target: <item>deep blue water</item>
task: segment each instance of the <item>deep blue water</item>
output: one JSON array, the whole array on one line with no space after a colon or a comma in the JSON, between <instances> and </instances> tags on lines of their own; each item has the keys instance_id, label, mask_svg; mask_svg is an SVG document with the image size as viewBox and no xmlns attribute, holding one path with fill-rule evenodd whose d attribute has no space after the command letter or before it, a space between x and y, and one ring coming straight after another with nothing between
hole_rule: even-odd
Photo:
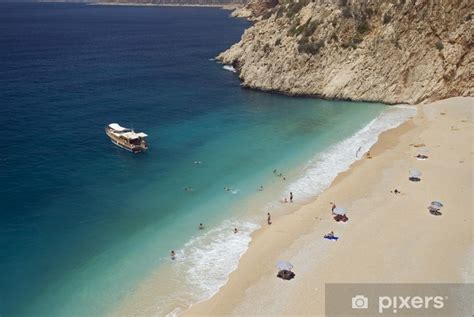
<instances>
[{"instance_id":1,"label":"deep blue water","mask_svg":"<svg viewBox=\"0 0 474 317\"><path fill-rule=\"evenodd\" d=\"M271 185L273 167L294 167L335 142L351 135L379 114L385 108L380 105L291 98L241 89L238 78L210 59L237 41L249 23L243 20L228 18L229 12L217 9L191 8L102 7L78 4L0 3L0 122L3 145L0 155L0 273L0 316L101 314L119 299L173 248L179 249L194 233L186 230L192 224L203 221L215 225L235 210L236 197L220 196L225 185L240 186L241 197L250 197L258 183ZM114 147L105 136L103 127L112 121L149 133L150 150L146 154L134 155ZM181 189L190 185L197 191L188 195ZM201 167L191 163L195 159L204 161ZM99 280L108 273L114 276L109 280ZM81 278L75 285L72 276Z\"/></svg>"}]
</instances>

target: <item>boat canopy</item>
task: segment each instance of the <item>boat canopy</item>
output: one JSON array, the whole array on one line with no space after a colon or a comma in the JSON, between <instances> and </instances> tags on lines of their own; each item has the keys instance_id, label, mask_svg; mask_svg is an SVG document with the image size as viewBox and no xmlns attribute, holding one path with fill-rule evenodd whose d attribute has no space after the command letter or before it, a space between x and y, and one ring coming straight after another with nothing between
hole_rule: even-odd
<instances>
[{"instance_id":1,"label":"boat canopy","mask_svg":"<svg viewBox=\"0 0 474 317\"><path fill-rule=\"evenodd\" d=\"M118 123L113 123L109 124L109 127L114 130L117 131L121 132L130 131L130 129L120 126Z\"/></svg>"},{"instance_id":2,"label":"boat canopy","mask_svg":"<svg viewBox=\"0 0 474 317\"><path fill-rule=\"evenodd\" d=\"M141 133L130 132L126 132L122 134L121 135L121 136L131 140L136 139L143 138L147 136L145 133L139 132Z\"/></svg>"}]
</instances>

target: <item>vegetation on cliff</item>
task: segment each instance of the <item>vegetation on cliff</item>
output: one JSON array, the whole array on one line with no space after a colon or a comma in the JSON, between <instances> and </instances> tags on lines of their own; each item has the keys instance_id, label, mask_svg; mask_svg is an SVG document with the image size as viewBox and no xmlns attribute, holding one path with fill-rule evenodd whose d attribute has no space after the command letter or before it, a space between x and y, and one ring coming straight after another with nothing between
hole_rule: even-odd
<instances>
[{"instance_id":1,"label":"vegetation on cliff","mask_svg":"<svg viewBox=\"0 0 474 317\"><path fill-rule=\"evenodd\" d=\"M247 3L247 0L89 0L89 2L95 2L117 4L125 3L134 4L142 4L177 5L204 5L202 6L209 5L217 6L234 5L243 5Z\"/></svg>"},{"instance_id":2,"label":"vegetation on cliff","mask_svg":"<svg viewBox=\"0 0 474 317\"><path fill-rule=\"evenodd\" d=\"M469 1L389 0L372 1L338 0L253 0L243 9L236 12L237 16L246 16L255 21L255 25L245 31L241 41L217 57L224 62L233 64L239 71L243 86L293 95L317 95L330 98L377 101L392 103L416 103L456 96L473 96L473 19L472 6Z\"/></svg>"}]
</instances>

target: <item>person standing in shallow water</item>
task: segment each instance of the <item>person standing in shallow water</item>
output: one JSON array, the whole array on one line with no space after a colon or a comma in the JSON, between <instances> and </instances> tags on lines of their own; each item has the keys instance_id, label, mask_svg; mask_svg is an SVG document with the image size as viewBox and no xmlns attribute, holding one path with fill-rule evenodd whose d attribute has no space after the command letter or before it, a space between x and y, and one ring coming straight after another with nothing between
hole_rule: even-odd
<instances>
[{"instance_id":1,"label":"person standing in shallow water","mask_svg":"<svg viewBox=\"0 0 474 317\"><path fill-rule=\"evenodd\" d=\"M290 192L290 201L292 204L293 200L293 194L294 193Z\"/></svg>"},{"instance_id":2,"label":"person standing in shallow water","mask_svg":"<svg viewBox=\"0 0 474 317\"><path fill-rule=\"evenodd\" d=\"M176 258L176 254L174 250L172 250L170 254L171 260L175 260Z\"/></svg>"},{"instance_id":3,"label":"person standing in shallow water","mask_svg":"<svg viewBox=\"0 0 474 317\"><path fill-rule=\"evenodd\" d=\"M272 223L271 219L271 215L268 211L267 216L267 221L268 225L271 225Z\"/></svg>"}]
</instances>

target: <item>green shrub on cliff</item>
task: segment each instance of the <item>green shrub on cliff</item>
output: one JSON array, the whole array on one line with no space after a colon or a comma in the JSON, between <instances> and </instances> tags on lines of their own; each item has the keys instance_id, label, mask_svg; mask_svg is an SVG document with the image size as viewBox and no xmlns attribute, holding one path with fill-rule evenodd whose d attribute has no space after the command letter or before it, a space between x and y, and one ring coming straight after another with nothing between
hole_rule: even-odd
<instances>
[{"instance_id":1,"label":"green shrub on cliff","mask_svg":"<svg viewBox=\"0 0 474 317\"><path fill-rule=\"evenodd\" d=\"M289 19L290 18L294 16L304 7L311 1L309 0L300 0L298 1L289 1L288 5L288 9L286 15Z\"/></svg>"},{"instance_id":2,"label":"green shrub on cliff","mask_svg":"<svg viewBox=\"0 0 474 317\"><path fill-rule=\"evenodd\" d=\"M357 32L361 34L363 34L367 33L370 29L369 23L366 20L362 20L357 26Z\"/></svg>"},{"instance_id":3,"label":"green shrub on cliff","mask_svg":"<svg viewBox=\"0 0 474 317\"><path fill-rule=\"evenodd\" d=\"M298 51L301 53L305 53L309 54L314 55L318 54L320 51L320 49L324 47L324 41L321 40L321 41L310 43L304 42L304 41L299 43L298 47Z\"/></svg>"},{"instance_id":4,"label":"green shrub on cliff","mask_svg":"<svg viewBox=\"0 0 474 317\"><path fill-rule=\"evenodd\" d=\"M290 36L294 36L298 34L298 28L300 27L299 23L300 23L299 19L297 19L293 21L290 26L287 33L289 37Z\"/></svg>"},{"instance_id":5,"label":"green shrub on cliff","mask_svg":"<svg viewBox=\"0 0 474 317\"><path fill-rule=\"evenodd\" d=\"M316 21L312 21L310 20L305 24L302 34L303 32L303 36L306 37L313 35L316 29L316 27L320 24Z\"/></svg>"}]
</instances>

